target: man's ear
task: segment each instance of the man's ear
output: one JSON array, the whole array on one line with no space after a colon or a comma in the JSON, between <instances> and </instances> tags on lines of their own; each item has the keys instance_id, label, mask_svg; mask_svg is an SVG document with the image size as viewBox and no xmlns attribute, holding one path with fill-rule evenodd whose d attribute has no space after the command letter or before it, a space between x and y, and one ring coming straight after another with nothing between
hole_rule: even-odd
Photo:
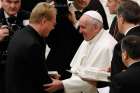
<instances>
[{"instance_id":1,"label":"man's ear","mask_svg":"<svg viewBox=\"0 0 140 93\"><path fill-rule=\"evenodd\" d=\"M93 25L95 26L93 26L95 30L94 33L95 31L98 32L100 31L100 29L99 25L95 24Z\"/></svg>"},{"instance_id":2,"label":"man's ear","mask_svg":"<svg viewBox=\"0 0 140 93\"><path fill-rule=\"evenodd\" d=\"M120 21L121 21L123 25L125 21L125 19L121 16L123 15L118 16L120 17Z\"/></svg>"},{"instance_id":3,"label":"man's ear","mask_svg":"<svg viewBox=\"0 0 140 93\"><path fill-rule=\"evenodd\" d=\"M125 51L122 52L122 57L124 61L128 60L129 58L128 53Z\"/></svg>"},{"instance_id":4,"label":"man's ear","mask_svg":"<svg viewBox=\"0 0 140 93\"><path fill-rule=\"evenodd\" d=\"M41 23L42 25L47 22L47 19L45 18L40 19L42 20Z\"/></svg>"}]
</instances>

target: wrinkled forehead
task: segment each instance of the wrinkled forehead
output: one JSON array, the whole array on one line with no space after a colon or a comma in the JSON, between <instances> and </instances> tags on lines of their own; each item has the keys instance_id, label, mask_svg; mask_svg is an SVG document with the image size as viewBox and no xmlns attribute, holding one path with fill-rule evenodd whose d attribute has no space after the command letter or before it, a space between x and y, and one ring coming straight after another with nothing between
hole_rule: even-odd
<instances>
[{"instance_id":1,"label":"wrinkled forehead","mask_svg":"<svg viewBox=\"0 0 140 93\"><path fill-rule=\"evenodd\" d=\"M87 15L82 15L80 19L79 20L79 24L87 24L89 20L93 19L89 16Z\"/></svg>"}]
</instances>

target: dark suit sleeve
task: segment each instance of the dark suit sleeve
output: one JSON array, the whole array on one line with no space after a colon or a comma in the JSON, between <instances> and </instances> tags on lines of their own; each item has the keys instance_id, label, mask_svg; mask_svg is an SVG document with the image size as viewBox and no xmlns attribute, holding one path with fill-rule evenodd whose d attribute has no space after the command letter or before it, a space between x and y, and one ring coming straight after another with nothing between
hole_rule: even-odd
<instances>
[{"instance_id":1,"label":"dark suit sleeve","mask_svg":"<svg viewBox=\"0 0 140 93\"><path fill-rule=\"evenodd\" d=\"M126 69L126 66L123 64L121 56L121 40L115 47L114 49L113 56L111 64L111 76L116 74L120 72L125 69Z\"/></svg>"},{"instance_id":2,"label":"dark suit sleeve","mask_svg":"<svg viewBox=\"0 0 140 93\"><path fill-rule=\"evenodd\" d=\"M40 45L36 44L37 45L32 45L29 49L28 53L28 57L27 58L29 63L26 64L28 64L26 69L28 70L26 75L28 75L24 77L28 79L23 79L25 80L24 83L25 87L24 85L25 90L22 91L26 91L23 93L44 93L42 87L43 89L42 85L46 83L50 83L51 81L51 80L48 75L47 72L45 65L44 59L43 57L45 56L42 56L44 52L42 52L41 48L40 50Z\"/></svg>"},{"instance_id":3,"label":"dark suit sleeve","mask_svg":"<svg viewBox=\"0 0 140 93\"><path fill-rule=\"evenodd\" d=\"M126 78L122 78L122 77L124 73L118 73L116 74L109 79L111 79L110 88L110 93L125 93L121 91L123 91L123 80Z\"/></svg>"}]
</instances>

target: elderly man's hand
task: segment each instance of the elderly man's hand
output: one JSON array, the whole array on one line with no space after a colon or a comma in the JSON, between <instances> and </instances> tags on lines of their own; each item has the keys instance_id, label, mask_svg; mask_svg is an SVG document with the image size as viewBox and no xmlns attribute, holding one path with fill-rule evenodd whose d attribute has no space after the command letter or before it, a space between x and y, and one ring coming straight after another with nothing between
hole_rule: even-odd
<instances>
[{"instance_id":1,"label":"elderly man's hand","mask_svg":"<svg viewBox=\"0 0 140 93\"><path fill-rule=\"evenodd\" d=\"M52 79L53 81L53 82L49 84L45 84L43 85L44 89L44 91L46 91L50 93L52 93L59 90L64 88L62 81L56 79Z\"/></svg>"}]
</instances>

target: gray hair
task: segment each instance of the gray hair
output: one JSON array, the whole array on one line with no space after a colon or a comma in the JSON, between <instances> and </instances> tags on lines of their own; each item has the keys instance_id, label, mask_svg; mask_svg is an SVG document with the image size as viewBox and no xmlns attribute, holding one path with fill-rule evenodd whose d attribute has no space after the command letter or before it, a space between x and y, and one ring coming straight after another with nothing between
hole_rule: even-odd
<instances>
[{"instance_id":1,"label":"gray hair","mask_svg":"<svg viewBox=\"0 0 140 93\"><path fill-rule=\"evenodd\" d=\"M92 19L88 19L91 24L96 25L101 28L103 28L103 23L100 21L94 18L90 18Z\"/></svg>"}]
</instances>

